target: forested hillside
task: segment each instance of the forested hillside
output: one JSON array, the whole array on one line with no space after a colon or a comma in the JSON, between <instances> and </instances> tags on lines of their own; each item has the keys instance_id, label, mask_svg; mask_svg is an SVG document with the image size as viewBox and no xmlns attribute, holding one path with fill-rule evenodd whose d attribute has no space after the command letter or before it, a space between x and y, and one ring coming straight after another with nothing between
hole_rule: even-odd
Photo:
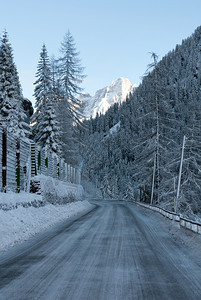
<instances>
[{"instance_id":1,"label":"forested hillside","mask_svg":"<svg viewBox=\"0 0 201 300\"><path fill-rule=\"evenodd\" d=\"M185 40L158 62L157 56L153 53L151 63L146 74L141 83L121 106L113 105L106 114L84 122L88 129L81 132L81 137L85 145L82 149L84 162L83 175L94 181L102 190L105 195L124 198L129 198L159 204L170 209L179 211L188 215L192 213L198 213L201 209L200 189L201 185L201 27L199 27L191 37ZM183 138L186 136L181 179L181 187L178 194L177 190L182 149Z\"/></svg>"}]
</instances>

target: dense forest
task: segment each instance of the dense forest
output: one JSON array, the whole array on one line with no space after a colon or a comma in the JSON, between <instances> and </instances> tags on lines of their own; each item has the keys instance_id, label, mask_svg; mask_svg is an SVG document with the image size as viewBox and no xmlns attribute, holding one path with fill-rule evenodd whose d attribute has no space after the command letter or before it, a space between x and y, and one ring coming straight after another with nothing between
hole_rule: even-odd
<instances>
[{"instance_id":1,"label":"dense forest","mask_svg":"<svg viewBox=\"0 0 201 300\"><path fill-rule=\"evenodd\" d=\"M201 185L201 26L194 33L159 61L155 52L151 56L151 62L141 84L134 91L121 106L115 105L110 108L105 115L100 115L84 122L88 130L81 130L80 134L84 144L81 149L83 158L83 175L91 180L100 188L106 197L118 197L122 199L133 199L155 204L189 215L199 213L201 209L200 191ZM181 170L181 185L178 190L179 173ZM184 145L183 159L181 165L182 147Z\"/></svg>"}]
</instances>

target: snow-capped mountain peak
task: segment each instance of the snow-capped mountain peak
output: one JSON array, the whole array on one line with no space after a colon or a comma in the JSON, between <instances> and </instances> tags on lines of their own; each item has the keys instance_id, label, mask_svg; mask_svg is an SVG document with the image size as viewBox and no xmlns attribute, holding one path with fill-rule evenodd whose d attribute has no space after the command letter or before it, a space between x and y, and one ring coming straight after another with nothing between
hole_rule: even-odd
<instances>
[{"instance_id":1,"label":"snow-capped mountain peak","mask_svg":"<svg viewBox=\"0 0 201 300\"><path fill-rule=\"evenodd\" d=\"M95 117L97 113L100 114L105 114L105 113L110 107L112 105L115 103L119 103L119 104L126 100L126 96L136 88L137 86L136 84L132 84L128 79L122 77L112 82L110 86L103 88L97 91L94 96L86 95L84 100L85 104L84 113L85 118Z\"/></svg>"}]
</instances>

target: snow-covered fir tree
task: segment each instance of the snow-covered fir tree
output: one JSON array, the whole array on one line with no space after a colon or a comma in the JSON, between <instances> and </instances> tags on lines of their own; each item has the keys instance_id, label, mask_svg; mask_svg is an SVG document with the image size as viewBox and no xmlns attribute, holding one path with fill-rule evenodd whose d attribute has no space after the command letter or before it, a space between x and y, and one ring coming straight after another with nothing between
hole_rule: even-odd
<instances>
[{"instance_id":1,"label":"snow-covered fir tree","mask_svg":"<svg viewBox=\"0 0 201 300\"><path fill-rule=\"evenodd\" d=\"M124 195L124 199L128 201L132 201L135 200L134 190L133 185L130 180L127 182L126 189Z\"/></svg>"},{"instance_id":2,"label":"snow-covered fir tree","mask_svg":"<svg viewBox=\"0 0 201 300\"><path fill-rule=\"evenodd\" d=\"M75 43L73 37L69 30L68 33L64 36L64 40L61 44L61 50L60 48L61 56L59 59L59 73L63 91L64 95L64 100L67 106L73 117L75 122L79 121L80 117L80 111L81 101L79 100L79 96L82 91L81 84L85 76L83 73L84 69L81 65L81 62L79 56L79 52L77 52Z\"/></svg>"},{"instance_id":3,"label":"snow-covered fir tree","mask_svg":"<svg viewBox=\"0 0 201 300\"><path fill-rule=\"evenodd\" d=\"M1 40L0 49L0 121L7 126L8 131L14 134L24 136L25 134L25 130L23 124L24 124L24 120L26 116L24 112L23 105L23 98L18 74L13 58L13 53L12 48L9 42L7 32L5 31Z\"/></svg>"},{"instance_id":4,"label":"snow-covered fir tree","mask_svg":"<svg viewBox=\"0 0 201 300\"><path fill-rule=\"evenodd\" d=\"M107 175L104 175L101 187L100 188L101 191L104 198L110 197L112 196L112 192L111 189Z\"/></svg>"},{"instance_id":5,"label":"snow-covered fir tree","mask_svg":"<svg viewBox=\"0 0 201 300\"><path fill-rule=\"evenodd\" d=\"M43 44L41 52L36 75L37 79L34 84L35 85L34 94L36 101L35 106L36 110L32 118L32 128L35 141L39 143L43 147L49 147L50 150L61 156L62 154L61 143L60 128L59 123L57 120L56 110L55 108L57 104L55 97L56 97L52 85L52 80L50 64L48 55L47 50L45 44Z\"/></svg>"},{"instance_id":6,"label":"snow-covered fir tree","mask_svg":"<svg viewBox=\"0 0 201 300\"><path fill-rule=\"evenodd\" d=\"M52 56L50 60L50 65L52 81L52 87L55 97L55 98L58 104L64 97L64 93L62 87L60 75L60 69L59 60Z\"/></svg>"},{"instance_id":7,"label":"snow-covered fir tree","mask_svg":"<svg viewBox=\"0 0 201 300\"><path fill-rule=\"evenodd\" d=\"M59 65L58 67L59 75L59 87L57 83L57 90L59 90L60 95L59 107L59 120L61 125L62 133L63 151L65 159L67 162L75 165L77 162L78 142L75 124L78 124L81 116L81 101L79 100L79 96L82 90L81 84L85 76L83 74L83 67L81 67L81 62L79 58L79 53L77 52L74 40L70 32L68 31L61 45L61 56L58 61Z\"/></svg>"},{"instance_id":8,"label":"snow-covered fir tree","mask_svg":"<svg viewBox=\"0 0 201 300\"><path fill-rule=\"evenodd\" d=\"M38 64L36 75L37 79L34 84L35 86L34 91L34 95L36 100L35 105L36 108L41 110L42 112L45 103L48 97L49 98L50 97L52 89L52 80L50 66L49 59L47 51L45 44L43 44L42 49L40 54L40 58Z\"/></svg>"},{"instance_id":9,"label":"snow-covered fir tree","mask_svg":"<svg viewBox=\"0 0 201 300\"><path fill-rule=\"evenodd\" d=\"M47 99L44 109L44 114L41 121L38 125L38 129L39 131L36 136L36 141L37 139L40 144L42 148L44 148L48 149L55 153L59 156L62 157L62 148L60 130L59 122L57 121L57 117L56 112L53 106L52 100L51 99Z\"/></svg>"}]
</instances>

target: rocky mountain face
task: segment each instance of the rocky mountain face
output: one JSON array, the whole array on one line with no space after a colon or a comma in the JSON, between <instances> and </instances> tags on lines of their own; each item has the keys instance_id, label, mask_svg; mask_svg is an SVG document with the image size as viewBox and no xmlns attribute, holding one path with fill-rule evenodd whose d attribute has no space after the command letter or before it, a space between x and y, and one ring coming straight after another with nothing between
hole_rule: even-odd
<instances>
[{"instance_id":1,"label":"rocky mountain face","mask_svg":"<svg viewBox=\"0 0 201 300\"><path fill-rule=\"evenodd\" d=\"M109 107L115 103L119 103L119 104L126 100L127 95L131 92L134 91L132 90L138 86L136 84L132 84L128 79L124 78L120 78L115 81L113 81L111 85L107 87L101 89L96 92L94 96L88 95L90 94L85 94L82 99L83 103L83 114L85 118L95 117L97 113L100 114L105 114L105 113L109 108Z\"/></svg>"}]
</instances>

